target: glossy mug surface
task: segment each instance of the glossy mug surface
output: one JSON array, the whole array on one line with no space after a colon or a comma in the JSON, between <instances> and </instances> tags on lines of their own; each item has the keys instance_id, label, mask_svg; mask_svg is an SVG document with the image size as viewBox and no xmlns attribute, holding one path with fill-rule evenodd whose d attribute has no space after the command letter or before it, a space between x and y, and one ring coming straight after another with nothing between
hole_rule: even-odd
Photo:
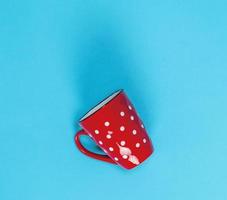
<instances>
[{"instance_id":1,"label":"glossy mug surface","mask_svg":"<svg viewBox=\"0 0 227 200\"><path fill-rule=\"evenodd\" d=\"M86 155L96 159L119 165L127 169L132 169L140 164L150 156L153 152L153 147L145 128L134 107L128 98L123 90L119 90L108 97L92 109L80 119L80 124L83 129L78 132L75 136L75 142L79 150ZM81 144L80 139L80 135L89 135L95 142L107 155L102 155L94 153L88 150Z\"/></svg>"}]
</instances>

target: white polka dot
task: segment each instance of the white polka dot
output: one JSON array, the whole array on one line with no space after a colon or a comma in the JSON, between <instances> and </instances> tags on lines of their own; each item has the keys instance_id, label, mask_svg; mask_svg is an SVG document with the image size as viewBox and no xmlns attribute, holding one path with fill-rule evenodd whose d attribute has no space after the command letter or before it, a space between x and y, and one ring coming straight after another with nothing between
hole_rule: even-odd
<instances>
[{"instance_id":1,"label":"white polka dot","mask_svg":"<svg viewBox=\"0 0 227 200\"><path fill-rule=\"evenodd\" d=\"M139 148L140 147L140 143L136 143L136 147Z\"/></svg>"},{"instance_id":2,"label":"white polka dot","mask_svg":"<svg viewBox=\"0 0 227 200\"><path fill-rule=\"evenodd\" d=\"M129 104L128 107L131 111L132 109L132 108Z\"/></svg>"},{"instance_id":3,"label":"white polka dot","mask_svg":"<svg viewBox=\"0 0 227 200\"><path fill-rule=\"evenodd\" d=\"M98 144L103 145L103 142L101 141L98 142L100 143Z\"/></svg>"},{"instance_id":4,"label":"white polka dot","mask_svg":"<svg viewBox=\"0 0 227 200\"><path fill-rule=\"evenodd\" d=\"M116 157L113 158L115 159L113 160L118 161L118 158Z\"/></svg>"},{"instance_id":5,"label":"white polka dot","mask_svg":"<svg viewBox=\"0 0 227 200\"><path fill-rule=\"evenodd\" d=\"M134 116L130 116L130 119L133 120L134 120Z\"/></svg>"},{"instance_id":6,"label":"white polka dot","mask_svg":"<svg viewBox=\"0 0 227 200\"><path fill-rule=\"evenodd\" d=\"M122 110L120 113L121 116L124 116L125 114Z\"/></svg>"},{"instance_id":7,"label":"white polka dot","mask_svg":"<svg viewBox=\"0 0 227 200\"><path fill-rule=\"evenodd\" d=\"M146 143L146 139L144 137L143 142L144 143Z\"/></svg>"},{"instance_id":8,"label":"white polka dot","mask_svg":"<svg viewBox=\"0 0 227 200\"><path fill-rule=\"evenodd\" d=\"M114 150L113 147L109 147L109 150L112 151Z\"/></svg>"},{"instance_id":9,"label":"white polka dot","mask_svg":"<svg viewBox=\"0 0 227 200\"><path fill-rule=\"evenodd\" d=\"M123 127L122 125L120 128L120 131L124 131L125 129L124 125Z\"/></svg>"},{"instance_id":10,"label":"white polka dot","mask_svg":"<svg viewBox=\"0 0 227 200\"><path fill-rule=\"evenodd\" d=\"M112 138L111 137L111 135L107 134L106 137L108 139Z\"/></svg>"},{"instance_id":11,"label":"white polka dot","mask_svg":"<svg viewBox=\"0 0 227 200\"><path fill-rule=\"evenodd\" d=\"M124 146L126 142L124 141L122 141L120 142L121 146Z\"/></svg>"},{"instance_id":12,"label":"white polka dot","mask_svg":"<svg viewBox=\"0 0 227 200\"><path fill-rule=\"evenodd\" d=\"M95 134L99 134L99 130L95 130Z\"/></svg>"},{"instance_id":13,"label":"white polka dot","mask_svg":"<svg viewBox=\"0 0 227 200\"><path fill-rule=\"evenodd\" d=\"M127 159L129 157L126 155L121 156L124 158L122 159Z\"/></svg>"},{"instance_id":14,"label":"white polka dot","mask_svg":"<svg viewBox=\"0 0 227 200\"><path fill-rule=\"evenodd\" d=\"M144 126L145 125L141 124L141 127L144 128Z\"/></svg>"},{"instance_id":15,"label":"white polka dot","mask_svg":"<svg viewBox=\"0 0 227 200\"><path fill-rule=\"evenodd\" d=\"M104 125L108 127L110 124L107 120L104 124Z\"/></svg>"},{"instance_id":16,"label":"white polka dot","mask_svg":"<svg viewBox=\"0 0 227 200\"><path fill-rule=\"evenodd\" d=\"M135 129L132 131L133 135L136 135L137 133L137 131Z\"/></svg>"},{"instance_id":17,"label":"white polka dot","mask_svg":"<svg viewBox=\"0 0 227 200\"><path fill-rule=\"evenodd\" d=\"M106 131L110 134L112 134L114 132L112 131Z\"/></svg>"}]
</instances>

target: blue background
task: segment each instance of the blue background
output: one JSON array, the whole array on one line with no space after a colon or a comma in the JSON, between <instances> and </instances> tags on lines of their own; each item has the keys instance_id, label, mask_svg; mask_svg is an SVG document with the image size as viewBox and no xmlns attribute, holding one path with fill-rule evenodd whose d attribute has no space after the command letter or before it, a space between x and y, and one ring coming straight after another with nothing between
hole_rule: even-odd
<instances>
[{"instance_id":1,"label":"blue background","mask_svg":"<svg viewBox=\"0 0 227 200\"><path fill-rule=\"evenodd\" d=\"M133 200L143 199L162 200L200 200L227 199L227 49L227 4L224 0L211 1L199 0L185 1L175 0L153 1L143 0L139 1L69 0L62 1L46 0L2 0L0 4L0 200L73 200L77 199L90 200L118 199ZM118 88L124 88L140 114L155 145L155 154L142 165L131 171L124 170L119 167L91 159L81 154L76 148L73 141L74 134L79 128L78 119L90 108ZM83 138L87 147L99 151L89 139Z\"/></svg>"}]
</instances>

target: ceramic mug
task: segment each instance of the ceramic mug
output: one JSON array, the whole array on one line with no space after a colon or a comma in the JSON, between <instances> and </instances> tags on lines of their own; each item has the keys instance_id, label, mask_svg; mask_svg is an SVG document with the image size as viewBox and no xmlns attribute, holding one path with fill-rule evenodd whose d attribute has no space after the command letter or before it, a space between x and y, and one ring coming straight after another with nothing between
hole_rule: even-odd
<instances>
[{"instance_id":1,"label":"ceramic mug","mask_svg":"<svg viewBox=\"0 0 227 200\"><path fill-rule=\"evenodd\" d=\"M75 142L79 150L86 155L96 159L119 165L127 169L132 169L140 164L150 156L153 152L153 148L151 140L149 138L144 126L137 113L134 107L128 98L123 90L119 90L105 99L93 108L82 117L79 122L83 129L78 132L75 136ZM103 155L94 153L88 150L81 144L80 139L80 135L89 135L95 142L107 155Z\"/></svg>"}]
</instances>

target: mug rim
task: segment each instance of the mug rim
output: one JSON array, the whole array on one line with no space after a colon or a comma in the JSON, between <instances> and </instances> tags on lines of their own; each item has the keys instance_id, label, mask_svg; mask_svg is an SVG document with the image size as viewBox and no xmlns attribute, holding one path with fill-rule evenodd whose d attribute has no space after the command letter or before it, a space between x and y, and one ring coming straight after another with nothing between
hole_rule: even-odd
<instances>
[{"instance_id":1,"label":"mug rim","mask_svg":"<svg viewBox=\"0 0 227 200\"><path fill-rule=\"evenodd\" d=\"M80 116L79 122L82 122L87 119L93 115L105 106L110 103L119 95L125 91L123 89L119 89L117 90L114 92L113 92L109 95L94 106L90 109L81 117ZM99 105L103 103L104 101L105 103L95 110L94 109L99 106ZM111 98L110 97L115 94L116 92L116 95ZM109 98L110 98L106 103L105 101ZM88 113L91 112L91 114ZM91 111L94 110L93 112Z\"/></svg>"}]
</instances>

